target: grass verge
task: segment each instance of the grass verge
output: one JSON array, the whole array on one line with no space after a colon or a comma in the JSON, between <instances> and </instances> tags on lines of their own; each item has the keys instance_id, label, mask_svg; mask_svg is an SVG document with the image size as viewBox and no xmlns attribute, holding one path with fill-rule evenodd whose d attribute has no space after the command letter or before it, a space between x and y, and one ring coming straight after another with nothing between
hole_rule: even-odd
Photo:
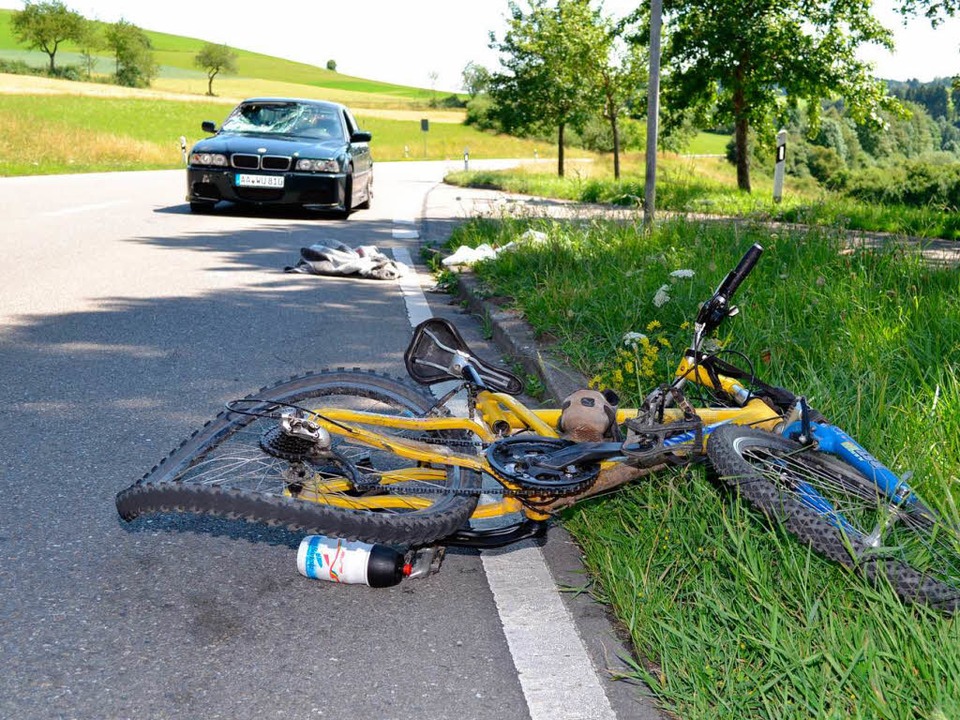
<instances>
[{"instance_id":1,"label":"grass verge","mask_svg":"<svg viewBox=\"0 0 960 720\"><path fill-rule=\"evenodd\" d=\"M822 191L813 180L789 179L781 202L773 202L772 178L755 173L754 193L746 194L737 189L730 164L719 158L689 158L667 155L661 159L657 186L656 209L662 211L737 217L830 227L849 231L882 232L922 238L960 239L960 216L949 209L935 206L921 207L871 204ZM558 198L590 203L605 203L623 206L641 207L645 192L643 156L626 155L622 180L614 181L605 161L589 167L575 162L565 178L536 169L452 173L446 178L451 184L496 188L509 192Z\"/></svg>"},{"instance_id":2,"label":"grass verge","mask_svg":"<svg viewBox=\"0 0 960 720\"><path fill-rule=\"evenodd\" d=\"M805 393L831 420L844 427L898 472L914 469L917 489L932 500L958 494L960 391L960 281L955 271L931 268L903 252L847 252L840 234L824 230L772 233L766 226L672 220L648 234L633 226L596 221L561 224L537 218L485 218L455 230L451 245L506 244L533 228L546 234L547 240L525 241L476 268L488 290L518 308L539 333L555 339L572 364L633 401L670 373L689 337L688 318L751 242L760 242L767 251L737 297L742 311L716 339L767 380ZM635 674L647 681L665 707L683 718L960 718L960 635L955 622L918 607L904 607L888 587L870 587L859 578L816 557L723 495L700 467L663 473L604 499L588 502L567 513L565 523L581 544L599 598L609 603L629 631L638 654ZM655 350L635 360L621 353L626 332L644 332ZM659 306L653 300L660 289L671 299ZM679 269L694 270L691 278L671 277Z\"/></svg>"}]
</instances>

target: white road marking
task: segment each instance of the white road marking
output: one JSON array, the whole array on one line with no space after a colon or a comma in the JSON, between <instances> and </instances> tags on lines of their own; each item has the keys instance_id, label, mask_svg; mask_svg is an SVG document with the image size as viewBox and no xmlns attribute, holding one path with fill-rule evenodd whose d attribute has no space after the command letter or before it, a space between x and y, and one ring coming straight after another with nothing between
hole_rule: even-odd
<instances>
[{"instance_id":1,"label":"white road marking","mask_svg":"<svg viewBox=\"0 0 960 720\"><path fill-rule=\"evenodd\" d=\"M41 214L46 217L57 217L106 209L123 205L130 201L124 200L117 200L108 202L75 206L45 212Z\"/></svg>"},{"instance_id":2,"label":"white road marking","mask_svg":"<svg viewBox=\"0 0 960 720\"><path fill-rule=\"evenodd\" d=\"M483 565L532 720L616 720L616 716L603 689L600 679L574 623L557 590L555 582L538 547L529 540L498 550L481 551ZM398 280L412 327L433 316L415 273L411 273ZM412 268L413 264L407 248L393 248L394 259Z\"/></svg>"}]
</instances>

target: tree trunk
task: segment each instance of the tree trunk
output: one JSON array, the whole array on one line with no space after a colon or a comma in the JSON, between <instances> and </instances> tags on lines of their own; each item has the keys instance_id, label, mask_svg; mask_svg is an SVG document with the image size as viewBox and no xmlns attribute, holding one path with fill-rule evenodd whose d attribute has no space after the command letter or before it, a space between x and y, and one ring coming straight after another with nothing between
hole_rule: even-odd
<instances>
[{"instance_id":1,"label":"tree trunk","mask_svg":"<svg viewBox=\"0 0 960 720\"><path fill-rule=\"evenodd\" d=\"M208 73L208 90L207 95L212 97L214 94L212 90L212 84L215 77L218 73L214 72L212 73Z\"/></svg>"},{"instance_id":2,"label":"tree trunk","mask_svg":"<svg viewBox=\"0 0 960 720\"><path fill-rule=\"evenodd\" d=\"M745 93L741 84L734 89L733 103L735 120L735 141L737 178L738 188L742 191L751 192L748 147L748 141L749 121L747 117L747 111Z\"/></svg>"},{"instance_id":3,"label":"tree trunk","mask_svg":"<svg viewBox=\"0 0 960 720\"><path fill-rule=\"evenodd\" d=\"M50 61L49 66L49 71L51 75L55 75L55 57L56 51L48 53Z\"/></svg>"},{"instance_id":4,"label":"tree trunk","mask_svg":"<svg viewBox=\"0 0 960 720\"><path fill-rule=\"evenodd\" d=\"M619 159L620 148L618 118L616 113L611 113L610 117L613 140L613 150L614 170L615 180L620 180L620 157Z\"/></svg>"},{"instance_id":5,"label":"tree trunk","mask_svg":"<svg viewBox=\"0 0 960 720\"><path fill-rule=\"evenodd\" d=\"M565 127L564 123L560 123L558 130L558 177L564 177L564 133Z\"/></svg>"}]
</instances>

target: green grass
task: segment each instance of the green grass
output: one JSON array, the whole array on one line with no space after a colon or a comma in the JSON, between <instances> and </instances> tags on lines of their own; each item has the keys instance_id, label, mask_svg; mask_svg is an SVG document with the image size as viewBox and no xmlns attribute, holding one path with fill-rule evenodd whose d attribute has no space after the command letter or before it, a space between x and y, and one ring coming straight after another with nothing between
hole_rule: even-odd
<instances>
[{"instance_id":1,"label":"green grass","mask_svg":"<svg viewBox=\"0 0 960 720\"><path fill-rule=\"evenodd\" d=\"M426 89L403 86L344 75L310 65L234 48L238 55L238 76L340 91L361 93L372 96L390 97L395 104L419 106L426 105L433 93ZM195 65L194 58L206 41L199 39L166 34L143 29L151 41L155 60L160 67L160 78L206 77ZM29 51L14 38L10 26L10 19L14 10L0 10L0 57L22 59L34 65L46 65L48 61L46 54L39 51ZM79 48L73 42L65 42L57 52L57 65L80 64ZM112 60L109 53L98 54L97 72L112 73Z\"/></svg>"},{"instance_id":2,"label":"green grass","mask_svg":"<svg viewBox=\"0 0 960 720\"><path fill-rule=\"evenodd\" d=\"M629 404L670 374L691 332L683 324L752 241L767 249L737 298L742 313L720 330L727 348L742 351L764 379L807 394L816 407L855 436L897 472L915 471L914 486L937 505L944 503L960 472L960 278L955 270L935 269L900 251L843 253L842 236L832 231L774 232L761 225L673 220L646 234L633 225L596 221L561 225L537 218L474 220L456 231L450 245L510 242L532 226L550 238L543 244L525 242L476 269L489 292L507 299L541 334L554 338L571 363L589 376L615 381ZM764 524L716 488L700 467L662 473L616 494L572 509L564 520L583 548L599 599L609 603L629 631L639 657L636 670L666 707L686 720L725 718L960 718L960 633L955 622L917 607L904 607L887 587L872 588L847 571L827 563ZM660 343L651 378L626 372L617 351L628 331L643 332ZM652 299L660 286L668 284L671 300L658 309ZM693 279L670 280L671 270L693 269Z\"/></svg>"},{"instance_id":3,"label":"green grass","mask_svg":"<svg viewBox=\"0 0 960 720\"><path fill-rule=\"evenodd\" d=\"M201 121L210 119L220 124L234 104L218 100L181 102L165 99L129 98L108 98L74 95L6 95L0 105L0 176L31 174L172 168L182 167L179 136L185 136L189 145L205 136L200 129ZM535 146L532 142L480 132L456 123L431 123L425 148L418 120L397 120L367 115L357 109L358 121L375 136L371 146L376 161L411 159L456 159L462 157L463 149L468 146L473 157L532 157Z\"/></svg>"},{"instance_id":4,"label":"green grass","mask_svg":"<svg viewBox=\"0 0 960 720\"><path fill-rule=\"evenodd\" d=\"M788 178L781 203L773 202L772 178L761 172L753 172L753 193L747 194L737 190L732 166L719 159L693 159L667 155L659 161L656 202L657 211L729 216L821 226L854 231L883 232L923 238L960 239L960 215L948 208L931 206L919 208L900 205L876 205L830 193L819 188L814 181ZM615 181L606 165L585 173L576 168L564 178L539 170L526 169L451 173L446 179L449 183L467 186L493 187L516 193L553 197L592 203L605 203L630 207L641 207L645 191L643 159L627 155L621 181Z\"/></svg>"}]
</instances>

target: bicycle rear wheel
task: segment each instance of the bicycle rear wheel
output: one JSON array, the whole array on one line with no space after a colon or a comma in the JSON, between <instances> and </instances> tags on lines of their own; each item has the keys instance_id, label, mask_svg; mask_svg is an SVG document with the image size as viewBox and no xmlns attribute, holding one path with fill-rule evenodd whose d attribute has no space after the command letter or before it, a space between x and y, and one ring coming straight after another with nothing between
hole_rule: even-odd
<instances>
[{"instance_id":1,"label":"bicycle rear wheel","mask_svg":"<svg viewBox=\"0 0 960 720\"><path fill-rule=\"evenodd\" d=\"M946 613L954 613L960 603L960 532L922 502L908 503L893 511L888 500L880 495L878 486L853 467L835 457L765 431L736 426L725 426L712 433L707 445L708 456L723 480L759 511L781 522L790 533L829 559L857 570L870 580L885 578L904 602L921 602Z\"/></svg>"},{"instance_id":2,"label":"bicycle rear wheel","mask_svg":"<svg viewBox=\"0 0 960 720\"><path fill-rule=\"evenodd\" d=\"M187 440L136 483L116 495L118 513L127 521L148 513L177 511L284 525L291 529L363 541L410 545L428 544L452 533L465 523L477 504L478 473L451 466L428 466L333 435L333 452L320 457L306 453L278 433L279 414L291 404L310 410L322 407L355 410L402 416L422 416L435 402L427 391L408 383L371 372L356 370L332 370L293 379L262 390L234 406L244 412L225 411ZM440 443L465 439L459 430L420 434L371 425L364 428L379 433Z\"/></svg>"}]
</instances>

